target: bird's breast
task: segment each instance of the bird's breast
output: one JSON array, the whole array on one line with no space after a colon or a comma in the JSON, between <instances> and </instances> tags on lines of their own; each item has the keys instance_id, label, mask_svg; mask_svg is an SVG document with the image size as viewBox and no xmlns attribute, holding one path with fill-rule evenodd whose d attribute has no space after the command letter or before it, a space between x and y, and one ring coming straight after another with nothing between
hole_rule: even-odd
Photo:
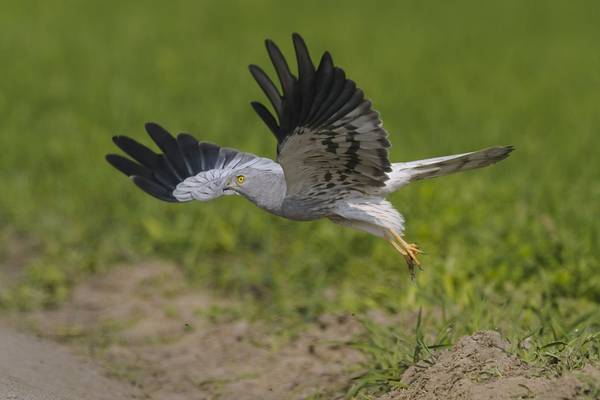
<instances>
[{"instance_id":1,"label":"bird's breast","mask_svg":"<svg viewBox=\"0 0 600 400\"><path fill-rule=\"evenodd\" d=\"M281 216L290 219L300 221L307 221L319 219L329 215L329 209L321 202L308 199L293 197L286 197L282 203L281 212Z\"/></svg>"}]
</instances>

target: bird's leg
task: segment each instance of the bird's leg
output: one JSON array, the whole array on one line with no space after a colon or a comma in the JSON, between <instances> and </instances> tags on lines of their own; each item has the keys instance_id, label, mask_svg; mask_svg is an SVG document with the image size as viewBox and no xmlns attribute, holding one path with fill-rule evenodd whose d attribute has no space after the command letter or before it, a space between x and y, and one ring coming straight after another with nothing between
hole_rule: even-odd
<instances>
[{"instance_id":1,"label":"bird's leg","mask_svg":"<svg viewBox=\"0 0 600 400\"><path fill-rule=\"evenodd\" d=\"M414 261L416 265L420 265L419 261L416 259L417 255L422 253L422 251L418 248L416 244L412 243L408 243L404 241L402 237L395 232L391 231L394 237L400 245L408 254Z\"/></svg>"},{"instance_id":2,"label":"bird's leg","mask_svg":"<svg viewBox=\"0 0 600 400\"><path fill-rule=\"evenodd\" d=\"M422 253L415 244L410 244L403 240L401 236L392 230L388 228L388 235L386 235L388 240L392 245L404 258L407 263L411 277L414 278L415 274L414 269L415 265L420 267L420 263L417 258L418 254Z\"/></svg>"}]
</instances>

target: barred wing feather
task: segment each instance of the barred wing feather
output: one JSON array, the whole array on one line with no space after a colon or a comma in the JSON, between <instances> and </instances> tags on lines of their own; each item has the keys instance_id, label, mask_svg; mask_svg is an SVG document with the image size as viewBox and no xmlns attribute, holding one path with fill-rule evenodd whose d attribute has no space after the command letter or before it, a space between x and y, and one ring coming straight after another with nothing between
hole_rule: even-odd
<instances>
[{"instance_id":1,"label":"barred wing feather","mask_svg":"<svg viewBox=\"0 0 600 400\"><path fill-rule=\"evenodd\" d=\"M341 68L334 66L332 58L328 52L324 53L316 70L303 40L298 34L293 34L293 40L298 66L298 77L293 76L286 61L278 47L270 40L266 40L266 47L279 79L282 90L282 94L263 70L253 64L249 67L252 74L272 105L276 117L263 105L257 102L251 103L254 109L277 138L278 160L284 171L289 196L334 198L340 194L352 190L368 192L374 188L384 187L391 167L388 157L389 142L378 113L372 109L370 102L352 80L348 79Z\"/></svg>"}]
</instances>

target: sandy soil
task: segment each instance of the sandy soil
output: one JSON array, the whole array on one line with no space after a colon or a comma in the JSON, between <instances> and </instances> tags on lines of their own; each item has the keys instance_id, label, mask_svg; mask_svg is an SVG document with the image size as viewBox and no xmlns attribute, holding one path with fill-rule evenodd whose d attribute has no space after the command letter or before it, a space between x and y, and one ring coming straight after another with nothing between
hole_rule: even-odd
<instances>
[{"instance_id":1,"label":"sandy soil","mask_svg":"<svg viewBox=\"0 0 600 400\"><path fill-rule=\"evenodd\" d=\"M268 333L264 327L236 318L220 318L215 321L205 316L215 307L228 307L227 302L187 288L177 268L162 264L147 264L136 267L118 268L105 277L94 279L79 286L75 291L71 302L58 310L41 312L31 315L28 322L41 334L74 345L82 353L93 356L103 364L108 374L114 378L131 382L141 393L142 398L157 399L301 399L319 393L328 399L343 397L346 386L356 371L356 365L361 359L361 354L343 344L360 331L360 324L350 318L325 318L295 339L286 340Z\"/></svg>"},{"instance_id":2,"label":"sandy soil","mask_svg":"<svg viewBox=\"0 0 600 400\"><path fill-rule=\"evenodd\" d=\"M187 400L192 399L342 399L353 377L361 373L358 366L363 356L346 344L363 329L353 317L325 317L294 339L285 339L272 333L258 323L251 323L227 312L236 305L186 286L177 268L157 263L117 268L105 276L92 278L76 288L70 301L59 309L18 316L18 324L63 344L40 342L11 332L4 338L0 329L0 389L14 381L13 360L24 365L42 364L48 367L18 379L22 388L31 387L32 396L11 399L62 399L79 398L103 400L99 393L109 393L111 399ZM495 332L481 332L462 338L453 348L439 352L434 359L408 369L401 379L407 388L384 395L378 400L473 399L599 399L599 392L593 392L589 382L600 382L600 370L589 367L579 372L559 377L550 377L507 353L508 343ZM71 390L51 397L38 397L59 387ZM74 358L66 348L80 356ZM393 322L380 317L379 322ZM80 357L93 360L96 366Z\"/></svg>"}]
</instances>

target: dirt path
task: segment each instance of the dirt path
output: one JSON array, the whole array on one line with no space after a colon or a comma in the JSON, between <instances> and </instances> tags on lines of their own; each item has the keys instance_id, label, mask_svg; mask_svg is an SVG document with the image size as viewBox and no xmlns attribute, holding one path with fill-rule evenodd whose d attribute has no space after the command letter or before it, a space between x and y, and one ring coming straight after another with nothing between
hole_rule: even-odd
<instances>
[{"instance_id":1,"label":"dirt path","mask_svg":"<svg viewBox=\"0 0 600 400\"><path fill-rule=\"evenodd\" d=\"M359 323L348 319L326 318L291 341L272 335L258 323L250 324L238 315L227 317L231 304L186 287L178 269L165 264L146 264L135 267L118 268L106 276L78 285L69 303L57 310L40 312L29 316L28 321L40 334L75 346L79 352L92 356L103 364L108 375L117 379L131 382L142 394L142 398L155 400L224 399L299 399L319 394L327 399L342 398L362 356L356 351L340 344L352 338L361 329Z\"/></svg>"},{"instance_id":2,"label":"dirt path","mask_svg":"<svg viewBox=\"0 0 600 400\"><path fill-rule=\"evenodd\" d=\"M0 399L27 400L117 400L134 398L137 391L132 386L122 382L106 378L100 368L89 361L80 357L76 357L66 348L55 343L42 340L17 332L10 328L0 324Z\"/></svg>"}]
</instances>

